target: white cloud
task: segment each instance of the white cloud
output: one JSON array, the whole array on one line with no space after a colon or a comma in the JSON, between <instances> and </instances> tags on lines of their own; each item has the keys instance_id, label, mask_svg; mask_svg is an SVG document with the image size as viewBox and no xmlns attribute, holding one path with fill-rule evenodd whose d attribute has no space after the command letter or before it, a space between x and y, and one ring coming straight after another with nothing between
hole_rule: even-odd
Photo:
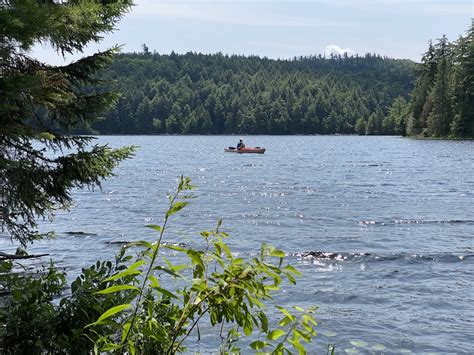
<instances>
[{"instance_id":1,"label":"white cloud","mask_svg":"<svg viewBox=\"0 0 474 355\"><path fill-rule=\"evenodd\" d=\"M352 55L356 53L356 52L349 48L342 48L338 45L334 44L332 44L325 47L324 53L326 56L330 56L332 54L342 55L345 53L349 54L347 55Z\"/></svg>"}]
</instances>

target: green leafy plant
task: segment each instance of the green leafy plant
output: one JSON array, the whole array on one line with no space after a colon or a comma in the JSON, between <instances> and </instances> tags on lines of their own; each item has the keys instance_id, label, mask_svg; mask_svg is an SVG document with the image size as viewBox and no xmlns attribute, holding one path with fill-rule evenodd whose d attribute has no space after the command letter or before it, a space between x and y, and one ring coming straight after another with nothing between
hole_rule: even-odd
<instances>
[{"instance_id":1,"label":"green leafy plant","mask_svg":"<svg viewBox=\"0 0 474 355\"><path fill-rule=\"evenodd\" d=\"M2 297L2 306L0 310L0 334L2 353L39 353L39 349L51 351L50 341L56 334L56 309L52 301L54 297L60 295L65 283L65 273L56 269L52 264L32 275L18 273L13 271L11 261L4 261L0 269L0 280L2 291L8 293L9 297Z\"/></svg>"},{"instance_id":2,"label":"green leafy plant","mask_svg":"<svg viewBox=\"0 0 474 355\"><path fill-rule=\"evenodd\" d=\"M238 351L236 343L241 331L247 336L253 335L257 338L249 346L258 352L280 354L293 352L305 353L305 344L310 343L315 334L314 309L306 310L297 306L291 309L277 306L282 319L274 325L267 319L265 302L272 300L272 295L279 290L284 280L293 284L300 274L292 265L284 264L285 252L264 244L258 255L249 260L234 256L224 241L228 235L220 230L221 221L214 230L199 233L204 242L204 248L200 250L163 243L163 238L169 218L187 205L192 195L188 194L193 188L189 179L182 177L176 193L169 196L169 207L162 225L148 225L160 234L155 243L142 241L125 245L124 250L138 250L138 256L127 268L104 280L108 287L95 293L97 297L110 294L132 293L134 297L131 302L117 303L102 313L96 321L86 326L96 331L95 352L114 351L140 353L149 348L161 353L173 354L185 349L187 339L203 320L207 319L211 325L220 327L221 351L228 352ZM187 257L189 264L175 265L159 253L163 247ZM178 280L187 286L170 289L163 286L162 278L156 274L165 274ZM129 278L128 282L116 283L125 278ZM227 323L227 336L222 334Z\"/></svg>"},{"instance_id":3,"label":"green leafy plant","mask_svg":"<svg viewBox=\"0 0 474 355\"><path fill-rule=\"evenodd\" d=\"M286 283L294 284L300 273L292 266L284 262L285 252L264 244L257 256L247 259L235 256L225 242L228 235L221 230L221 221L214 230L200 232L203 247L199 249L166 243L163 240L169 219L186 206L193 197L190 179L181 177L176 193L169 195L169 206L162 225L148 225L159 234L155 242L141 241L130 243L121 248L114 261L100 261L83 271L72 284L70 295L59 299L65 284L65 274L51 265L35 275L13 272L11 261L0 263L0 284L7 293L0 308L0 351L7 353L89 353L172 354L182 352L191 347L189 343L190 335L200 335L199 326L213 327L220 336L219 352L224 353L239 352L239 338L251 336L248 346L257 353L306 353L305 348L315 335L314 309L271 307L274 303L272 297ZM170 253L177 255L177 260L186 260L181 264L173 263L164 256ZM269 311L280 315L278 320L268 316Z\"/></svg>"}]
</instances>

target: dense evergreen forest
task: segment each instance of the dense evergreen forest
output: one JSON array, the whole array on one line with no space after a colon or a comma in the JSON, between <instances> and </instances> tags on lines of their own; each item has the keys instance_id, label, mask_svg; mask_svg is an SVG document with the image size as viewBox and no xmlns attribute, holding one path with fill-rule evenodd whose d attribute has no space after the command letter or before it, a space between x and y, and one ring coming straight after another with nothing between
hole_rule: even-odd
<instances>
[{"instance_id":1,"label":"dense evergreen forest","mask_svg":"<svg viewBox=\"0 0 474 355\"><path fill-rule=\"evenodd\" d=\"M408 134L417 136L436 137L474 137L474 20L471 20L471 25L465 36L460 36L456 42L449 42L445 35L434 45L430 42L428 49L423 57L419 75L408 110L408 114L406 118Z\"/></svg>"},{"instance_id":2,"label":"dense evergreen forest","mask_svg":"<svg viewBox=\"0 0 474 355\"><path fill-rule=\"evenodd\" d=\"M164 55L150 52L144 44L142 53L119 54L109 69L102 73L102 79L111 80L113 85L106 88L123 93L115 108L107 112L101 121L94 124L90 129L103 134L161 134L165 133L202 134L244 133L251 134L401 134L404 129L399 116L407 101L416 81L415 63L408 60L396 60L370 54L363 56L300 57L289 60L275 60L266 58L216 54L209 55L193 53Z\"/></svg>"},{"instance_id":3,"label":"dense evergreen forest","mask_svg":"<svg viewBox=\"0 0 474 355\"><path fill-rule=\"evenodd\" d=\"M233 55L188 53L181 55L173 52L168 55L153 53L143 44L143 52L117 55L111 67L102 73L101 78L111 83L106 89L123 93L116 107L108 111L101 120L87 129L103 134L222 134L226 133L271 134L395 134L430 137L474 137L474 25L456 41L451 42L444 36L433 45L431 41L420 65L408 60L396 60L373 54L362 56L300 57L289 60L276 60L254 56L249 57Z\"/></svg>"}]
</instances>

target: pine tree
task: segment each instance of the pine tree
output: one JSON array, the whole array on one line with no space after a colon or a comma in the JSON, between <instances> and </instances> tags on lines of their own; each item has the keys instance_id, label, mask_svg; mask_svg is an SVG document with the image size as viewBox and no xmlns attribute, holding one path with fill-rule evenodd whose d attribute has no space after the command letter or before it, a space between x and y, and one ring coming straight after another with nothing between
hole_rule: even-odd
<instances>
[{"instance_id":1,"label":"pine tree","mask_svg":"<svg viewBox=\"0 0 474 355\"><path fill-rule=\"evenodd\" d=\"M370 115L366 126L366 134L369 135L373 135L382 134L382 124L384 117L383 111L381 107L377 106L376 110Z\"/></svg>"},{"instance_id":2,"label":"pine tree","mask_svg":"<svg viewBox=\"0 0 474 355\"><path fill-rule=\"evenodd\" d=\"M437 64L435 56L435 48L430 40L427 52L423 55L419 78L416 84L416 86L413 92L410 110L408 118L407 127L408 134L413 135L418 135L422 133L424 128L426 128L426 119L430 113L425 110L428 106L425 105L427 99L431 90L435 79Z\"/></svg>"},{"instance_id":3,"label":"pine tree","mask_svg":"<svg viewBox=\"0 0 474 355\"><path fill-rule=\"evenodd\" d=\"M183 122L183 115L181 107L179 103L175 102L168 117L165 121L166 131L168 133L180 133L181 126Z\"/></svg>"},{"instance_id":4,"label":"pine tree","mask_svg":"<svg viewBox=\"0 0 474 355\"><path fill-rule=\"evenodd\" d=\"M450 126L452 119L452 113L451 96L449 83L450 77L450 64L448 60L449 51L447 38L444 35L439 41L436 49L436 58L438 62L434 85L430 94L433 105L432 109L428 117L427 127L429 136L447 136L450 130Z\"/></svg>"},{"instance_id":5,"label":"pine tree","mask_svg":"<svg viewBox=\"0 0 474 355\"><path fill-rule=\"evenodd\" d=\"M383 134L392 135L404 135L404 121L406 113L407 108L407 104L403 97L399 96L393 102L390 108L388 114L383 121L382 128Z\"/></svg>"},{"instance_id":6,"label":"pine tree","mask_svg":"<svg viewBox=\"0 0 474 355\"><path fill-rule=\"evenodd\" d=\"M366 134L369 135L373 135L377 134L377 133L376 115L374 111L369 117L368 121L366 125Z\"/></svg>"},{"instance_id":7,"label":"pine tree","mask_svg":"<svg viewBox=\"0 0 474 355\"><path fill-rule=\"evenodd\" d=\"M131 148L113 150L106 146L93 145L90 137L64 135L60 132L89 125L103 110L116 102L118 95L101 90L91 93L90 88L102 83L96 79L95 73L111 61L115 48L89 56L63 66L50 66L31 57L28 52L34 44L47 42L61 55L81 52L89 42L99 42L102 33L111 32L117 22L131 7L132 0L84 1L67 1L9 0L0 2L0 99L0 200L0 224L3 235L16 239L24 245L39 237L36 221L36 217L48 217L58 208L66 208L71 204L70 188L77 187L99 185L100 179L111 175L113 167L131 154Z\"/></svg>"},{"instance_id":8,"label":"pine tree","mask_svg":"<svg viewBox=\"0 0 474 355\"><path fill-rule=\"evenodd\" d=\"M136 127L139 133L144 134L149 134L153 131L153 127L152 110L151 103L147 96L138 106L137 111L135 115L136 119Z\"/></svg>"},{"instance_id":9,"label":"pine tree","mask_svg":"<svg viewBox=\"0 0 474 355\"><path fill-rule=\"evenodd\" d=\"M457 55L458 59L458 66L456 76L456 80L454 97L455 105L454 103L455 117L451 128L453 136L464 137L474 137L474 20L472 18L470 27L465 38L461 38L457 45L458 51Z\"/></svg>"},{"instance_id":10,"label":"pine tree","mask_svg":"<svg viewBox=\"0 0 474 355\"><path fill-rule=\"evenodd\" d=\"M366 133L366 123L364 118L362 117L361 117L357 119L355 127L355 130L358 135L365 135Z\"/></svg>"}]
</instances>

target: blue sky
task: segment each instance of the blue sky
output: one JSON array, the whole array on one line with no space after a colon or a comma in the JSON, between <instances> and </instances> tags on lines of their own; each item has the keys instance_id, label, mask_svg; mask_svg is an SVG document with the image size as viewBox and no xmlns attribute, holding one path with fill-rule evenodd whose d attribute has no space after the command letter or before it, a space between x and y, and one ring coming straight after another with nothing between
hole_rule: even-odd
<instances>
[{"instance_id":1,"label":"blue sky","mask_svg":"<svg viewBox=\"0 0 474 355\"><path fill-rule=\"evenodd\" d=\"M334 52L365 53L370 52L397 58L406 58L419 61L429 39L435 40L444 34L453 41L468 28L474 15L474 0L302 0L298 1L280 0L135 0L137 6L118 24L116 32L105 37L104 41L87 49L87 53L116 44L123 44L125 52L141 51L141 44L146 43L149 48L160 53L196 51L206 53L240 54L266 56L272 58L290 58L295 56ZM33 55L54 64L62 62L48 47L39 45L33 49Z\"/></svg>"}]
</instances>

